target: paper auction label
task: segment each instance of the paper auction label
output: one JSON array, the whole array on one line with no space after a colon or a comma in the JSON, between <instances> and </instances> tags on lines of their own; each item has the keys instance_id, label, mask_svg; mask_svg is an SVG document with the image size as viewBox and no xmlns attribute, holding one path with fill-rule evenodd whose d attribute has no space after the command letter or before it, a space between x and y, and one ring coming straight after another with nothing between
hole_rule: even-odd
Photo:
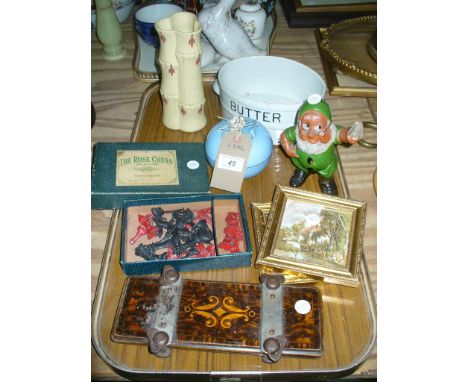
<instances>
[{"instance_id":1,"label":"paper auction label","mask_svg":"<svg viewBox=\"0 0 468 382\"><path fill-rule=\"evenodd\" d=\"M249 135L231 131L224 134L221 141L216 160L211 181L210 186L232 192L240 192L252 143Z\"/></svg>"},{"instance_id":2,"label":"paper auction label","mask_svg":"<svg viewBox=\"0 0 468 382\"><path fill-rule=\"evenodd\" d=\"M176 150L118 150L116 157L116 186L148 186L171 185L179 185Z\"/></svg>"}]
</instances>

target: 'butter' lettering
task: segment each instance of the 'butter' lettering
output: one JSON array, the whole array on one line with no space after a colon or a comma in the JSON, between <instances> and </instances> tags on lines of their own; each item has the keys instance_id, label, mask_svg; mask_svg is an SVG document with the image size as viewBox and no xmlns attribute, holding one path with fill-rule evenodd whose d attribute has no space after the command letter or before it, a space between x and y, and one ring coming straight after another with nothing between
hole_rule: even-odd
<instances>
[{"instance_id":1,"label":"'butter' lettering","mask_svg":"<svg viewBox=\"0 0 468 382\"><path fill-rule=\"evenodd\" d=\"M264 112L257 110L248 108L248 107L238 104L231 100L230 103L230 109L237 114L245 116L249 118L254 118L257 120L261 120L267 123L281 123L281 113L276 113Z\"/></svg>"}]
</instances>

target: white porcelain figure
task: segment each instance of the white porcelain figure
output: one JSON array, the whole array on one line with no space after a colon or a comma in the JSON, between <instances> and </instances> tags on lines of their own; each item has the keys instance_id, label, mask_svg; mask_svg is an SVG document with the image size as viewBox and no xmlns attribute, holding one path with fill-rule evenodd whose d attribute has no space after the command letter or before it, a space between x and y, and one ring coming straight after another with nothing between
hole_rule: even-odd
<instances>
[{"instance_id":1,"label":"white porcelain figure","mask_svg":"<svg viewBox=\"0 0 468 382\"><path fill-rule=\"evenodd\" d=\"M213 62L216 54L216 52L207 38L202 33L201 37L202 49L202 61L201 65L202 69Z\"/></svg>"},{"instance_id":2,"label":"white porcelain figure","mask_svg":"<svg viewBox=\"0 0 468 382\"><path fill-rule=\"evenodd\" d=\"M256 47L252 42L247 33L235 19L231 17L230 10L236 0L220 0L219 4L202 9L198 15L198 19L203 27L203 32L218 53L223 56L229 59L233 59L242 57L266 55L267 52Z\"/></svg>"},{"instance_id":3,"label":"white porcelain figure","mask_svg":"<svg viewBox=\"0 0 468 382\"><path fill-rule=\"evenodd\" d=\"M259 38L263 35L265 27L266 19L266 11L262 8L261 4L257 2L258 3L243 4L236 10L235 17L238 22L248 34L251 39L254 40Z\"/></svg>"},{"instance_id":4,"label":"white porcelain figure","mask_svg":"<svg viewBox=\"0 0 468 382\"><path fill-rule=\"evenodd\" d=\"M161 42L158 59L161 69L161 82L160 91L163 104L163 123L167 128L189 132L197 131L203 128L207 122L204 110L205 99L202 80L201 67L201 58L202 50L200 36L202 27L194 14L189 12L174 13L171 17L158 21L155 25Z\"/></svg>"}]
</instances>

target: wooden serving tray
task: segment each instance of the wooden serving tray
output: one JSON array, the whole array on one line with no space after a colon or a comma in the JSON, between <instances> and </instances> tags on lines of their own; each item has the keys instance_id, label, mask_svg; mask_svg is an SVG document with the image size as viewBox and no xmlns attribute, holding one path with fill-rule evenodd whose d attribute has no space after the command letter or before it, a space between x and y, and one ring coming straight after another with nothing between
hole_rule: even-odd
<instances>
[{"instance_id":1,"label":"wooden serving tray","mask_svg":"<svg viewBox=\"0 0 468 382\"><path fill-rule=\"evenodd\" d=\"M349 375L370 356L376 341L376 309L370 280L364 255L360 264L360 285L355 288L318 282L314 284L321 292L323 304L323 357L310 359L284 355L277 364L263 364L261 358L255 355L197 350L173 349L171 356L167 358L157 358L150 354L145 345L116 343L111 340L111 332L121 293L126 279L119 263L121 230L121 210L115 210L112 218L93 307L92 326L92 340L97 353L114 371L127 378L162 380L187 380L189 374L199 380L219 380L224 377L253 380L290 379L293 374L295 380ZM137 115L131 140L137 142L203 142L210 128L219 121L217 117L221 115L218 98L212 91L210 82L205 82L207 126L199 132L187 133L166 129L161 122L162 110L158 83L152 84L143 95ZM251 202L261 203L271 201L276 184L287 185L294 170L289 160L279 147L275 145L268 167L260 174L244 181L241 191L248 211ZM211 281L258 283L259 272L253 266L244 268L183 273L184 278ZM347 197L348 193L340 163L335 178L341 196ZM311 175L301 188L312 191L321 192L316 177ZM248 213L248 221L251 238L253 234L252 215ZM221 191L211 189L215 194Z\"/></svg>"}]
</instances>

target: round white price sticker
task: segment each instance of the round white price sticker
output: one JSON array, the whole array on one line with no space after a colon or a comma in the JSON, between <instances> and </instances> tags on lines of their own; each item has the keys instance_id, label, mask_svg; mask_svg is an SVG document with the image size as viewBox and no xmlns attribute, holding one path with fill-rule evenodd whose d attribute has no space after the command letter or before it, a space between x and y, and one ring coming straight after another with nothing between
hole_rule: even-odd
<instances>
[{"instance_id":1,"label":"round white price sticker","mask_svg":"<svg viewBox=\"0 0 468 382\"><path fill-rule=\"evenodd\" d=\"M187 167L192 170L198 169L200 165L198 161L194 160L189 160L191 161L187 162Z\"/></svg>"},{"instance_id":2,"label":"round white price sticker","mask_svg":"<svg viewBox=\"0 0 468 382\"><path fill-rule=\"evenodd\" d=\"M298 313L302 314L306 314L310 312L311 308L311 306L309 302L305 300L297 300L295 304L295 309Z\"/></svg>"}]
</instances>

